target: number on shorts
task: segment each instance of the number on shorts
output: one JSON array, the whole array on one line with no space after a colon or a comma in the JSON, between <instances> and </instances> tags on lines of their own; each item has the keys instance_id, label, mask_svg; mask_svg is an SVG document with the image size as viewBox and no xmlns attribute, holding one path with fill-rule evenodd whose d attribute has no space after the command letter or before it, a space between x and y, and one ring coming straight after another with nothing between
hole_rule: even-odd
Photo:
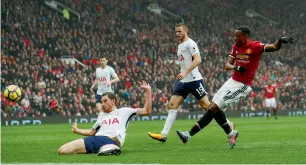
<instances>
[{"instance_id":1,"label":"number on shorts","mask_svg":"<svg viewBox=\"0 0 306 165\"><path fill-rule=\"evenodd\" d=\"M205 93L206 95L206 92L203 85L201 83L198 89L196 89L197 93L201 96Z\"/></svg>"}]
</instances>

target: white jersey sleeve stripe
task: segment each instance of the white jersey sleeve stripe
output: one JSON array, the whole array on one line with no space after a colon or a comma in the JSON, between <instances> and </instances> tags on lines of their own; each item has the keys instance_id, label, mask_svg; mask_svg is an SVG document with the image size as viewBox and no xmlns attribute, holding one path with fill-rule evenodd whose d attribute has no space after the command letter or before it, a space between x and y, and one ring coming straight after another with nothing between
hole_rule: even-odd
<instances>
[{"instance_id":1,"label":"white jersey sleeve stripe","mask_svg":"<svg viewBox=\"0 0 306 165\"><path fill-rule=\"evenodd\" d=\"M127 128L128 124L132 117L136 115L136 111L135 113L133 113L129 116L127 121L125 125L125 128Z\"/></svg>"}]
</instances>

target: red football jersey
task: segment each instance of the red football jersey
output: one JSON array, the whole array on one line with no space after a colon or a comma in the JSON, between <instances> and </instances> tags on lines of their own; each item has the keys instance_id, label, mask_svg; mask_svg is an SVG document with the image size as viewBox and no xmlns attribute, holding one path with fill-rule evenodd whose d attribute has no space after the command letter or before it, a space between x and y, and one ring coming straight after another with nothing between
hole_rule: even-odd
<instances>
[{"instance_id":1,"label":"red football jersey","mask_svg":"<svg viewBox=\"0 0 306 165\"><path fill-rule=\"evenodd\" d=\"M266 99L275 98L276 86L274 85L267 85L264 87L265 93L265 97Z\"/></svg>"},{"instance_id":2,"label":"red football jersey","mask_svg":"<svg viewBox=\"0 0 306 165\"><path fill-rule=\"evenodd\" d=\"M253 98L257 97L256 96L256 93L253 91L250 92L250 97Z\"/></svg>"},{"instance_id":3,"label":"red football jersey","mask_svg":"<svg viewBox=\"0 0 306 165\"><path fill-rule=\"evenodd\" d=\"M251 86L256 72L259 65L259 63L261 56L264 51L264 46L266 45L257 41L248 40L246 44L244 45L239 47L234 44L232 48L230 56L234 58L235 58L236 64L238 66L242 66L244 67L248 70L242 73L241 73L237 71L234 71L232 78L237 81Z\"/></svg>"}]
</instances>

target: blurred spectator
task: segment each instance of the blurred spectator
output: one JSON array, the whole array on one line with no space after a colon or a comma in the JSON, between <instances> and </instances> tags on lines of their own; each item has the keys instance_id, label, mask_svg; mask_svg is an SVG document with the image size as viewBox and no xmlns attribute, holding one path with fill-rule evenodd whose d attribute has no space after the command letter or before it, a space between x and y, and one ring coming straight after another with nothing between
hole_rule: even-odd
<instances>
[{"instance_id":1,"label":"blurred spectator","mask_svg":"<svg viewBox=\"0 0 306 165\"><path fill-rule=\"evenodd\" d=\"M82 21L64 19L61 15L36 1L28 1L16 0L12 6L9 0L3 0L2 5L1 16L1 77L1 87L10 84L19 85L27 96L21 101L21 105L10 103L1 98L2 112L3 117L13 116L17 117L30 116L47 116L59 114L64 116L79 115L88 115L96 113L94 108L95 98L88 90L94 79L94 73L99 58L103 55L109 57L109 63L118 73L122 81L114 86L114 91L119 97L118 106L128 106L139 107L143 106L143 100L139 86L141 79L149 82L153 89L153 112L166 112L165 106L171 95L173 86L176 81L176 76L180 71L176 61L176 53L177 43L173 27L178 21L174 19L165 20L158 16L150 13L146 8L150 1L96 0L92 1L80 0L58 0L80 13ZM292 46L285 46L277 53L264 53L253 86L254 93L237 105L227 110L246 110L251 108L252 101L255 109L262 109L263 87L267 79L272 79L278 85L280 109L284 110L289 109L306 108L306 65L305 61L306 45L306 23L304 14L306 6L305 2L300 0L294 1L250 0L246 2L239 0L233 0L195 1L191 3L184 1L157 0L156 3L170 11L181 16L190 28L188 35L197 42L201 53L202 63L199 69L202 74L211 98L231 74L223 70L233 39L233 31L241 24L248 25L252 30L252 38L270 44L283 35L291 36L296 39L296 44ZM250 18L245 15L247 9L252 9L270 19L275 20L279 24L272 25L266 20L256 17ZM185 101L180 112L186 112L199 106L193 96L189 96ZM61 55L71 55L86 65L87 67L62 61ZM5 16L8 10L10 15ZM47 99L52 96L52 101Z\"/></svg>"}]
</instances>

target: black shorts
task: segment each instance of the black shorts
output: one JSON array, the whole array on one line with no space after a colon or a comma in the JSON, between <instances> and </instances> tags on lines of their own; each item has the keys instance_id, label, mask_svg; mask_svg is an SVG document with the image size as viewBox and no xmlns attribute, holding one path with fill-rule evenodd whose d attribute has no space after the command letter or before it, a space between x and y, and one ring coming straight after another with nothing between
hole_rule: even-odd
<instances>
[{"instance_id":1,"label":"black shorts","mask_svg":"<svg viewBox=\"0 0 306 165\"><path fill-rule=\"evenodd\" d=\"M101 104L102 102L101 98L102 100L102 95L98 94L96 94L95 97L96 100L96 104L99 103Z\"/></svg>"},{"instance_id":2,"label":"black shorts","mask_svg":"<svg viewBox=\"0 0 306 165\"><path fill-rule=\"evenodd\" d=\"M117 145L115 141L108 137L104 136L90 136L83 138L84 140L85 146L87 153L98 153L99 149L103 146L108 144L112 144Z\"/></svg>"},{"instance_id":3,"label":"black shorts","mask_svg":"<svg viewBox=\"0 0 306 165\"><path fill-rule=\"evenodd\" d=\"M200 80L189 82L180 82L180 81L175 84L173 95L178 95L184 97L182 98L186 98L189 95L187 94L192 94L195 98L199 100L208 94L205 89L204 81L202 79Z\"/></svg>"}]
</instances>

